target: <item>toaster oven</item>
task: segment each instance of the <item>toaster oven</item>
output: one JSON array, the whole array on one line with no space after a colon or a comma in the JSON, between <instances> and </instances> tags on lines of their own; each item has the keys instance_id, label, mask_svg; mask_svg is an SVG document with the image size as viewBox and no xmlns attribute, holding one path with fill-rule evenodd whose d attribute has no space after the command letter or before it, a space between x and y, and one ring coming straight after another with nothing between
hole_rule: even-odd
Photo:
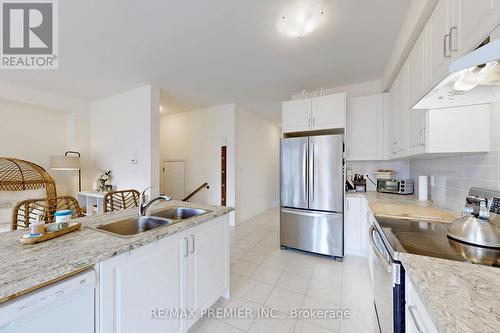
<instances>
[{"instance_id":1,"label":"toaster oven","mask_svg":"<svg viewBox=\"0 0 500 333\"><path fill-rule=\"evenodd\" d=\"M414 184L413 180L409 179L377 179L377 192L399 194L405 195L409 195L414 193Z\"/></svg>"}]
</instances>

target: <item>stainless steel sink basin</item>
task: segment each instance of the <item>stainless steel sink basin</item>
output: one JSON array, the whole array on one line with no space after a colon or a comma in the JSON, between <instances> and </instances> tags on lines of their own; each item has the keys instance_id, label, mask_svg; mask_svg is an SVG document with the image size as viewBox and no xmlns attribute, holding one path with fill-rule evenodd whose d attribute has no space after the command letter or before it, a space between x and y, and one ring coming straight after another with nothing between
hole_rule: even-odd
<instances>
[{"instance_id":1,"label":"stainless steel sink basin","mask_svg":"<svg viewBox=\"0 0 500 333\"><path fill-rule=\"evenodd\" d=\"M207 213L210 211L204 209L185 207L179 207L175 208L172 208L151 213L150 216L157 217L174 220L181 220L190 218L196 216L202 215Z\"/></svg>"},{"instance_id":2,"label":"stainless steel sink basin","mask_svg":"<svg viewBox=\"0 0 500 333\"><path fill-rule=\"evenodd\" d=\"M97 228L98 229L112 233L125 236L136 235L143 232L171 224L173 222L168 220L151 216L138 216L111 223L99 225Z\"/></svg>"}]
</instances>

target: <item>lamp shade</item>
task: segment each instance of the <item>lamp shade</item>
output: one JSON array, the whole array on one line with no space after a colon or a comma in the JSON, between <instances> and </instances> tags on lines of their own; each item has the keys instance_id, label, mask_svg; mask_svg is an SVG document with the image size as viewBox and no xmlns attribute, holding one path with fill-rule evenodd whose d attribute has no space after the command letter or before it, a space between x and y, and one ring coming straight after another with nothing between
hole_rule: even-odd
<instances>
[{"instance_id":1,"label":"lamp shade","mask_svg":"<svg viewBox=\"0 0 500 333\"><path fill-rule=\"evenodd\" d=\"M80 157L76 156L50 156L50 169L55 170L64 170L75 171L80 170L81 166L80 165Z\"/></svg>"}]
</instances>

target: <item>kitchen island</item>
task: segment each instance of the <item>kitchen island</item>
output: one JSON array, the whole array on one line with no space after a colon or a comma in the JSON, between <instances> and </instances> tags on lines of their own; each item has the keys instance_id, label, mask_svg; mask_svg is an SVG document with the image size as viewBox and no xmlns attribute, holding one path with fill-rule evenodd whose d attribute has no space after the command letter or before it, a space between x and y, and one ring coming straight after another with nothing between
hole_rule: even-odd
<instances>
[{"instance_id":1,"label":"kitchen island","mask_svg":"<svg viewBox=\"0 0 500 333\"><path fill-rule=\"evenodd\" d=\"M128 325L134 314L128 318L122 314L136 310L134 303L150 307L139 311L149 313L151 307L168 306L172 299L180 307L198 308L210 305L221 296L229 297L229 259L228 214L233 208L174 201L152 205L150 212L183 206L204 209L207 213L131 236L119 236L96 230L96 226L122 220L137 215L136 208L74 220L82 223L81 230L35 245L24 245L18 242L25 230L12 231L0 235L0 304L89 269L95 269L98 277L98 286L96 295L98 332L108 332L114 324ZM144 317L136 323L160 326L163 324ZM173 322L182 332L195 322ZM155 294L163 297L148 297ZM161 283L162 279L170 282ZM155 285L157 279L161 282Z\"/></svg>"}]
</instances>

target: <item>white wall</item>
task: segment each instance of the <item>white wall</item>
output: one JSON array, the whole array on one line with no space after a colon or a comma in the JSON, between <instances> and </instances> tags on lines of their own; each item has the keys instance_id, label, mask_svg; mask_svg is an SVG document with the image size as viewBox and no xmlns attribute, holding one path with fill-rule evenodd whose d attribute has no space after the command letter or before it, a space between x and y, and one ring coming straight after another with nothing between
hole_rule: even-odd
<instances>
[{"instance_id":1,"label":"white wall","mask_svg":"<svg viewBox=\"0 0 500 333\"><path fill-rule=\"evenodd\" d=\"M278 203L279 197L279 148L281 133L280 129L276 126L266 121L254 114L238 108L236 115L236 149L235 153L236 177L236 223L244 221L262 212L268 208Z\"/></svg>"},{"instance_id":2,"label":"white wall","mask_svg":"<svg viewBox=\"0 0 500 333\"><path fill-rule=\"evenodd\" d=\"M99 100L90 104L90 149L93 165L90 171L94 180L103 169L112 169L112 183L119 189L133 188L140 190L154 184L153 196L159 193L159 150L157 146L159 134L159 89L147 85L124 93ZM137 164L132 163L133 159L137 160Z\"/></svg>"},{"instance_id":3,"label":"white wall","mask_svg":"<svg viewBox=\"0 0 500 333\"><path fill-rule=\"evenodd\" d=\"M235 203L234 159L235 149L235 104L229 104L162 116L160 120L160 160L186 160L186 166L185 182L186 186L186 193L189 193L205 182L209 183L210 189L199 192L191 201L217 205L220 205L221 189L221 173L220 152L221 146L227 145L227 204L233 207Z\"/></svg>"},{"instance_id":4,"label":"white wall","mask_svg":"<svg viewBox=\"0 0 500 333\"><path fill-rule=\"evenodd\" d=\"M77 173L68 171L52 171L48 169L49 165L49 157L52 155L64 155L65 151L68 150L67 139L69 137L67 123L69 114L62 112L9 101L0 100L0 157L13 157L33 162L45 168L54 179L56 181L57 191L59 195L75 195L77 190L78 182Z\"/></svg>"}]
</instances>

